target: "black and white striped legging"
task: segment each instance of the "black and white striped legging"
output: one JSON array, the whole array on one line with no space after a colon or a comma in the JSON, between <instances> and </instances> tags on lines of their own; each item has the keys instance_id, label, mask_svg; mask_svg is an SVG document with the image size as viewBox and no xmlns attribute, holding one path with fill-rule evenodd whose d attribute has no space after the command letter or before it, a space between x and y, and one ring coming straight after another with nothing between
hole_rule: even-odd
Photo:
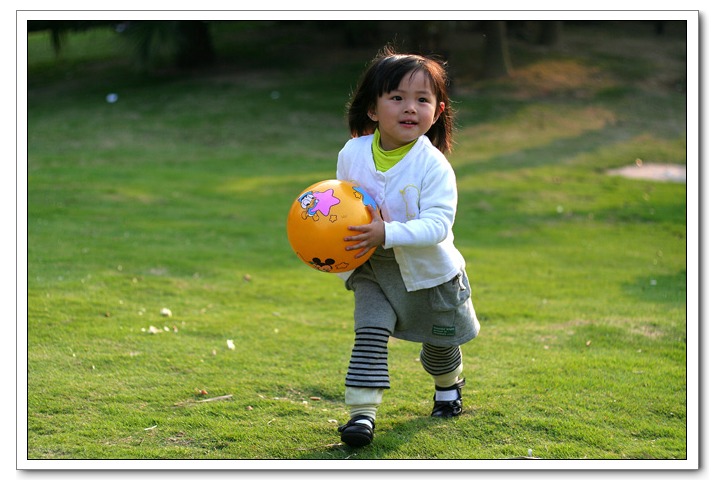
<instances>
[{"instance_id":1,"label":"black and white striped legging","mask_svg":"<svg viewBox=\"0 0 715 490\"><path fill-rule=\"evenodd\" d=\"M346 387L390 389L390 382L388 368L388 356L387 345L390 335L389 329L375 327L365 327L357 330L355 334L355 341L352 352L345 383ZM427 343L423 343L420 355L420 359L425 370L433 376L437 376L449 373L457 369L462 363L461 350L459 346L442 347Z\"/></svg>"}]
</instances>

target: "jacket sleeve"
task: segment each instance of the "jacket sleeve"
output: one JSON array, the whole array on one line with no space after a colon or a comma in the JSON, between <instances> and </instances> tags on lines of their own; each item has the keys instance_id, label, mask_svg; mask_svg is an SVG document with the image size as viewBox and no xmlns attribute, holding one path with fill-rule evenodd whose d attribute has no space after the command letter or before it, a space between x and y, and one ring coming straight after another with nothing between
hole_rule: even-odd
<instances>
[{"instance_id":1,"label":"jacket sleeve","mask_svg":"<svg viewBox=\"0 0 715 490\"><path fill-rule=\"evenodd\" d=\"M458 198L457 197L456 178L451 166L447 165L434 166L425 176L420 189L419 200L419 212L417 218L404 222L393 221L385 223L385 248L389 248L401 246L431 246L439 243L446 239L450 234L455 218Z\"/></svg>"},{"instance_id":2,"label":"jacket sleeve","mask_svg":"<svg viewBox=\"0 0 715 490\"><path fill-rule=\"evenodd\" d=\"M341 180L346 180L347 176L347 171L345 159L345 148L338 153L336 173L336 179Z\"/></svg>"}]
</instances>

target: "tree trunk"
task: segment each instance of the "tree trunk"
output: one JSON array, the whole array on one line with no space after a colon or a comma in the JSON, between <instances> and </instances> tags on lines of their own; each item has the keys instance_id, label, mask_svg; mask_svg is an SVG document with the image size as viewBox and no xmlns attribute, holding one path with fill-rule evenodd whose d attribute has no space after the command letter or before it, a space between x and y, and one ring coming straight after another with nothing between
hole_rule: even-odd
<instances>
[{"instance_id":1,"label":"tree trunk","mask_svg":"<svg viewBox=\"0 0 715 490\"><path fill-rule=\"evenodd\" d=\"M542 21L540 27L540 31L538 40L538 44L549 46L558 46L561 42L563 23L563 21Z\"/></svg>"},{"instance_id":2,"label":"tree trunk","mask_svg":"<svg viewBox=\"0 0 715 490\"><path fill-rule=\"evenodd\" d=\"M484 78L496 78L504 76L508 76L511 72L511 64L506 34L506 21L486 21L484 25L486 40L485 46L484 67Z\"/></svg>"},{"instance_id":3,"label":"tree trunk","mask_svg":"<svg viewBox=\"0 0 715 490\"><path fill-rule=\"evenodd\" d=\"M208 23L200 21L179 21L177 26L178 36L178 48L176 58L177 66L183 68L189 68L208 65L214 62L215 58L215 53L211 37L209 30Z\"/></svg>"}]
</instances>

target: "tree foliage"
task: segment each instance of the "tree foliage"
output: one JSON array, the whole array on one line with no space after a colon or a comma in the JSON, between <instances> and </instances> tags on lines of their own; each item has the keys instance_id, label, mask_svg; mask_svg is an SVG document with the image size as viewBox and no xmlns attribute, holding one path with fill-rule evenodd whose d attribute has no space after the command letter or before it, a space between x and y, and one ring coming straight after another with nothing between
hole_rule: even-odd
<instances>
[{"instance_id":1,"label":"tree foliage","mask_svg":"<svg viewBox=\"0 0 715 490\"><path fill-rule=\"evenodd\" d=\"M509 22L505 21L345 21L276 21L275 25L294 25L302 23L324 31L339 32L344 47L354 49L381 42L392 42L397 48L425 54L437 54L448 59L452 50L457 49L452 44L450 35L460 29L474 29L482 34L484 41L474 48L479 55L474 62L480 65L476 71L480 77L489 78L508 76L511 70L511 61L508 38L511 33L515 32L528 42L554 47L561 43L562 21ZM217 57L212 36L212 27L217 23L208 21L152 20L127 21L115 20L91 21L54 21L28 20L28 32L48 30L55 51L59 54L66 33L102 27L109 27L128 40L139 66L147 70L168 66L181 69L189 69L208 66L215 62ZM530 31L528 35L522 35L526 30ZM513 25L521 26L514 31Z\"/></svg>"}]
</instances>

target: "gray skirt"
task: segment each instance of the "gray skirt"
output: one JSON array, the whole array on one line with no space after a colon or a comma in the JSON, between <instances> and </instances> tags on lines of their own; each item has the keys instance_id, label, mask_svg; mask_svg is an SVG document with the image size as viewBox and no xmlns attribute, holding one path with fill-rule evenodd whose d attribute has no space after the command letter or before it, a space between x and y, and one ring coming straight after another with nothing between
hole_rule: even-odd
<instances>
[{"instance_id":1,"label":"gray skirt","mask_svg":"<svg viewBox=\"0 0 715 490\"><path fill-rule=\"evenodd\" d=\"M478 335L480 327L471 299L471 289L465 269L448 282L432 288L408 292L405 287L393 250L378 247L369 260L355 270L346 282L346 287L354 292L355 300L354 322L356 330L365 327L380 327L388 329L393 337L405 340L432 344L439 346L454 346L464 344Z\"/></svg>"}]
</instances>

